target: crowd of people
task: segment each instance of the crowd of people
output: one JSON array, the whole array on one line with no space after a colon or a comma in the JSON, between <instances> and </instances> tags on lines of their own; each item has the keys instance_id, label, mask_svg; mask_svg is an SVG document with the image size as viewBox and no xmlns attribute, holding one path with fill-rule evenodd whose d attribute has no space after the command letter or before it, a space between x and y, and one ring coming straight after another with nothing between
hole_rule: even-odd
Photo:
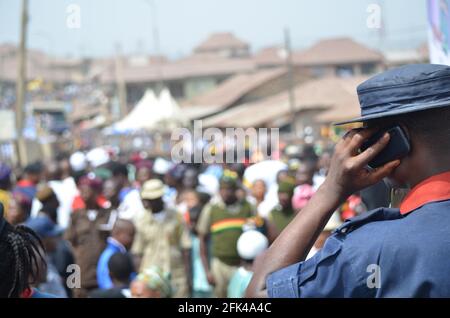
<instances>
[{"instance_id":1,"label":"crowd of people","mask_svg":"<svg viewBox=\"0 0 450 318\"><path fill-rule=\"evenodd\" d=\"M0 162L0 297L153 298L268 297L447 297L450 293L448 277L450 177L449 165L450 67L442 65L416 64L389 70L366 81L358 87L362 117L341 123L364 122L363 128L349 130L334 147L328 148L304 144L293 151L287 147L277 150L277 156L251 159L253 155L248 148L241 163L229 150L212 150L227 159L222 163L179 163L160 156L152 157L147 152L127 153L113 147L86 149L59 156L50 162L37 162L16 170Z\"/></svg>"},{"instance_id":2,"label":"crowd of people","mask_svg":"<svg viewBox=\"0 0 450 318\"><path fill-rule=\"evenodd\" d=\"M196 164L175 164L169 158L157 157L153 158L142 152L116 155L102 148L62 155L50 162L30 164L22 170L14 170L4 164L0 164L0 198L9 230L33 242L27 261L32 275L36 276L30 288L23 290L17 284L25 273L19 273L15 282L0 282L2 296L43 297L146 298L165 297L243 297L252 276L252 268L264 252L309 200L326 177L332 149L317 154L311 146L304 146L298 153L275 160L267 159L254 163ZM308 257L312 257L321 247L328 236L346 219L365 211L367 203L358 195L352 195L335 213L314 245ZM1 273L6 276L16 266L12 266ZM14 246L7 257L15 258ZM8 249L8 242L2 242L3 248ZM30 239L28 233L30 228L34 234ZM17 260L11 259L9 264L17 264Z\"/></svg>"}]
</instances>

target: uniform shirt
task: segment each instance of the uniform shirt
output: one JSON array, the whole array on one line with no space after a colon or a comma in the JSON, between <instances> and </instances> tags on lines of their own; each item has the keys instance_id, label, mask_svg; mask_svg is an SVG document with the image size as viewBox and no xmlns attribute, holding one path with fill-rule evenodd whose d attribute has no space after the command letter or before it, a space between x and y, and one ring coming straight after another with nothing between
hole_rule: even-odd
<instances>
[{"instance_id":1,"label":"uniform shirt","mask_svg":"<svg viewBox=\"0 0 450 318\"><path fill-rule=\"evenodd\" d=\"M165 271L171 273L171 279L176 288L175 297L183 297L187 296L187 279L186 270L183 259L182 250L186 250L191 249L191 241L189 233L182 219L182 216L170 209L165 209L164 211L154 215L152 212L148 211L140 217L136 225L137 230L132 249L132 253L142 257L140 272L153 265L158 266Z\"/></svg>"},{"instance_id":2,"label":"uniform shirt","mask_svg":"<svg viewBox=\"0 0 450 318\"><path fill-rule=\"evenodd\" d=\"M74 249L75 259L76 263L80 266L81 274L81 284L82 288L90 289L97 287L96 269L98 260L102 252L106 246L106 241L109 234L105 227L110 221L111 211L102 209L94 210L88 210L83 209L71 214L71 223L65 233L65 237L71 244Z\"/></svg>"},{"instance_id":3,"label":"uniform shirt","mask_svg":"<svg viewBox=\"0 0 450 318\"><path fill-rule=\"evenodd\" d=\"M197 224L197 230L200 235L211 235L211 248L212 256L217 258L228 265L233 266L239 265L240 259L237 250L237 241L242 233L244 226L256 218L251 218L255 215L253 206L246 201L238 201L231 205L227 205L219 198L215 198L212 202L206 205L202 211Z\"/></svg>"},{"instance_id":4,"label":"uniform shirt","mask_svg":"<svg viewBox=\"0 0 450 318\"><path fill-rule=\"evenodd\" d=\"M296 215L292 209L289 211L283 211L283 209L281 205L277 205L270 213L268 217L268 220L273 223L278 233L281 233L284 229L293 219Z\"/></svg>"},{"instance_id":5,"label":"uniform shirt","mask_svg":"<svg viewBox=\"0 0 450 318\"><path fill-rule=\"evenodd\" d=\"M432 177L422 182L413 189L401 204L400 209L380 208L348 220L329 237L323 248L310 259L284 268L269 275L266 282L269 297L450 297L450 243L450 171Z\"/></svg>"}]
</instances>

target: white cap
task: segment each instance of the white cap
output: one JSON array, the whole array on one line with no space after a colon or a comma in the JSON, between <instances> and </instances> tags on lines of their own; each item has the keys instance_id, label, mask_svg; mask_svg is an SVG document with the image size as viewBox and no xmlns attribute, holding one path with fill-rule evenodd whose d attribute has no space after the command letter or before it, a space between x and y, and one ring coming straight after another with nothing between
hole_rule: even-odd
<instances>
[{"instance_id":1,"label":"white cap","mask_svg":"<svg viewBox=\"0 0 450 318\"><path fill-rule=\"evenodd\" d=\"M199 184L198 189L196 190L207 193L212 196L213 196L218 193L219 189L219 182L217 178L215 176L206 174L199 174L198 178Z\"/></svg>"},{"instance_id":2,"label":"white cap","mask_svg":"<svg viewBox=\"0 0 450 318\"><path fill-rule=\"evenodd\" d=\"M86 155L83 153L79 151L77 151L70 156L70 159L69 159L72 170L77 171L81 171L85 169L86 169L87 165Z\"/></svg>"},{"instance_id":3,"label":"white cap","mask_svg":"<svg viewBox=\"0 0 450 318\"><path fill-rule=\"evenodd\" d=\"M109 162L110 158L109 155L104 149L100 148L95 148L93 149L87 153L86 157L90 164L95 168L96 168L108 162Z\"/></svg>"},{"instance_id":4,"label":"white cap","mask_svg":"<svg viewBox=\"0 0 450 318\"><path fill-rule=\"evenodd\" d=\"M240 257L245 260L253 260L268 248L268 239L261 233L255 230L250 230L244 232L239 238L237 242L237 250Z\"/></svg>"},{"instance_id":5,"label":"white cap","mask_svg":"<svg viewBox=\"0 0 450 318\"><path fill-rule=\"evenodd\" d=\"M158 174L163 175L167 173L173 166L173 165L171 162L160 157L158 157L155 161L153 167L153 171Z\"/></svg>"}]
</instances>

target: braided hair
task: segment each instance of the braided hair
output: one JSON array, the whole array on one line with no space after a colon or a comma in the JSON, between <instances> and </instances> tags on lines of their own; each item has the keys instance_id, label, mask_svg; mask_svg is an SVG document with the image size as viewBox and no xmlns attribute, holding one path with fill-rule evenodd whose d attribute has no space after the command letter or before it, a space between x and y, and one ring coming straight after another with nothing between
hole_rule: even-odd
<instances>
[{"instance_id":1,"label":"braided hair","mask_svg":"<svg viewBox=\"0 0 450 318\"><path fill-rule=\"evenodd\" d=\"M30 284L37 282L40 274L40 264L45 263L43 252L42 242L35 232L27 227L21 225L15 226L10 225L3 217L3 205L0 203L0 255L1 259L0 266L0 298L17 298L21 296L23 292L30 288Z\"/></svg>"}]
</instances>

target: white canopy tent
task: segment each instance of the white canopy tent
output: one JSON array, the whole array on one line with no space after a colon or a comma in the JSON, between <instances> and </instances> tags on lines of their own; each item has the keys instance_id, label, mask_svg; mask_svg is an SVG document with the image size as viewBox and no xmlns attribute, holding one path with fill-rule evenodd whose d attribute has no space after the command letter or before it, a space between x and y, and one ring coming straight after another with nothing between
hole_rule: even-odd
<instances>
[{"instance_id":1,"label":"white canopy tent","mask_svg":"<svg viewBox=\"0 0 450 318\"><path fill-rule=\"evenodd\" d=\"M158 125L166 128L171 129L182 126L188 124L189 121L187 117L183 115L181 110L178 104L171 94L169 90L166 88L161 91L159 98L159 106L157 111L159 113L156 117L155 126L158 127Z\"/></svg>"},{"instance_id":2,"label":"white canopy tent","mask_svg":"<svg viewBox=\"0 0 450 318\"><path fill-rule=\"evenodd\" d=\"M105 129L105 133L110 134L117 134L130 133L142 130L153 130L172 129L176 127L182 127L187 121L182 115L178 105L171 95L168 89L164 89L160 94L159 98L157 98L152 90L147 90L144 95L131 112L124 118L113 125Z\"/></svg>"}]
</instances>

